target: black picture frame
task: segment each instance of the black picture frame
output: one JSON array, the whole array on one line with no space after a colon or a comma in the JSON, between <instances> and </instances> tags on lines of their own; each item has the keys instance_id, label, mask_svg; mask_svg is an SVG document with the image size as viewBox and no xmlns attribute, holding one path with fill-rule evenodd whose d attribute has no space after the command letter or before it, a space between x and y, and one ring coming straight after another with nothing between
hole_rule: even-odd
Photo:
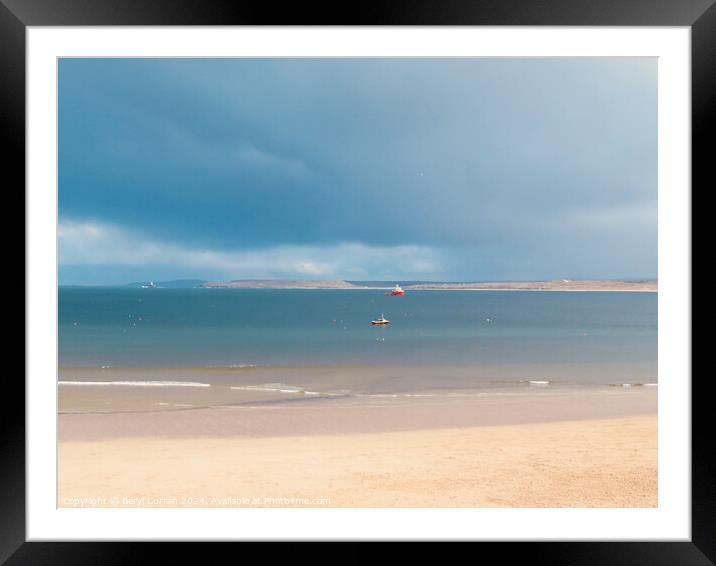
<instances>
[{"instance_id":1,"label":"black picture frame","mask_svg":"<svg viewBox=\"0 0 716 566\"><path fill-rule=\"evenodd\" d=\"M21 194L25 181L25 37L27 26L156 25L390 25L691 26L692 61L692 184L708 187L716 186L707 136L711 133L716 104L716 0L445 0L438 2L428 0L370 1L354 5L335 3L284 3L279 7L270 2L203 0L0 0L0 121L5 142L3 177L4 193ZM609 564L696 565L716 563L716 468L712 459L713 443L709 437L708 372L692 381L692 534L690 542L485 542L500 553L500 562L507 563L521 559L540 564ZM11 374L5 382L8 400L0 414L2 425L0 499L0 562L12 565L145 563L155 559L165 563L177 557L211 563L225 549L225 545L180 545L169 543L25 542L25 424L24 385ZM354 544L341 552L341 560L360 559L370 546ZM310 552L311 559L329 554Z\"/></svg>"}]
</instances>

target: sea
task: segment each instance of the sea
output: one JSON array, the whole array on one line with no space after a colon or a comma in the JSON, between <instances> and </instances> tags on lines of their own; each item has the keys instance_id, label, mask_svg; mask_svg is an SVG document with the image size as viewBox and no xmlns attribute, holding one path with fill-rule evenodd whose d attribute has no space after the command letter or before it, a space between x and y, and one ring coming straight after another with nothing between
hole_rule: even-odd
<instances>
[{"instance_id":1,"label":"sea","mask_svg":"<svg viewBox=\"0 0 716 566\"><path fill-rule=\"evenodd\" d=\"M58 375L60 412L162 410L215 406L324 401L350 398L380 400L438 396L487 395L592 388L653 386L657 385L657 292L632 292L409 290L404 297L384 296L384 289L286 289L59 287ZM383 314L391 324L373 327L370 321Z\"/></svg>"}]
</instances>

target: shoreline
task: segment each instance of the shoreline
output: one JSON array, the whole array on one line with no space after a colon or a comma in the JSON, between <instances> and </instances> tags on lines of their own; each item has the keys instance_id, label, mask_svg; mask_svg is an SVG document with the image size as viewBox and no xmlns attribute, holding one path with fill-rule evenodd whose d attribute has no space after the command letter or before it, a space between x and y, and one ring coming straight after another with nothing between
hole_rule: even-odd
<instances>
[{"instance_id":1,"label":"shoreline","mask_svg":"<svg viewBox=\"0 0 716 566\"><path fill-rule=\"evenodd\" d=\"M285 403L294 405L322 403L327 408L336 404L374 401L447 400L466 398L607 394L623 390L657 389L656 368L643 364L601 364L588 368L574 364L497 364L485 363L478 366L471 364L456 365L412 366L381 364L373 366L357 365L296 366L292 365L265 366L250 364L222 367L131 368L113 367L60 368L58 387L59 413L64 414L168 411L193 408Z\"/></svg>"},{"instance_id":2,"label":"shoreline","mask_svg":"<svg viewBox=\"0 0 716 566\"><path fill-rule=\"evenodd\" d=\"M523 425L539 423L627 417L657 413L658 387L617 387L595 390L553 391L538 385L531 390L510 394L489 394L476 393L459 396L433 396L417 394L408 396L379 395L349 398L260 401L252 403L203 407L179 407L166 410L152 410L101 412L64 412L58 414L58 441L97 441L120 438L163 437L167 438L256 437L283 437L332 434L379 433L401 431L434 430L444 428Z\"/></svg>"}]
</instances>

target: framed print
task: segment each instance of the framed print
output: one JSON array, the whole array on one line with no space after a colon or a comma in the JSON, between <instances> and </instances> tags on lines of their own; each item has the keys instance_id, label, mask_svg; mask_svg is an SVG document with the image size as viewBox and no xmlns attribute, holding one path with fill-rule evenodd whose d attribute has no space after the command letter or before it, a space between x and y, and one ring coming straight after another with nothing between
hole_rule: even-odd
<instances>
[{"instance_id":1,"label":"framed print","mask_svg":"<svg viewBox=\"0 0 716 566\"><path fill-rule=\"evenodd\" d=\"M714 502L704 382L691 376L691 186L710 176L704 141L713 107L716 10L708 1L664 5L551 3L536 10L519 1L489 6L454 1L439 9L424 2L399 9L374 6L352 20L316 9L276 14L248 3L228 10L219 2L184 6L94 3L92 7L2 0L3 125L11 142L6 164L26 193L26 376L5 416L2 556L9 564L104 561L108 552L124 562L147 550L142 541L492 541L508 556L552 563L708 563L714 558Z\"/></svg>"}]
</instances>

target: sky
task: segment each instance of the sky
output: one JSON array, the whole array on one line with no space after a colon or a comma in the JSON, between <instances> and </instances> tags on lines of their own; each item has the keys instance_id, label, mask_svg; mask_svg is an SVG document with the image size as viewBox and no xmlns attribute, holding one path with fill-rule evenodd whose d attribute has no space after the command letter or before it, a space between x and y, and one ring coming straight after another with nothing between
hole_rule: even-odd
<instances>
[{"instance_id":1,"label":"sky","mask_svg":"<svg viewBox=\"0 0 716 566\"><path fill-rule=\"evenodd\" d=\"M219 280L256 278L479 281L599 278L657 278L657 63L655 58L435 59L60 59L58 93L59 123L59 284L102 285L189 278Z\"/></svg>"}]
</instances>

